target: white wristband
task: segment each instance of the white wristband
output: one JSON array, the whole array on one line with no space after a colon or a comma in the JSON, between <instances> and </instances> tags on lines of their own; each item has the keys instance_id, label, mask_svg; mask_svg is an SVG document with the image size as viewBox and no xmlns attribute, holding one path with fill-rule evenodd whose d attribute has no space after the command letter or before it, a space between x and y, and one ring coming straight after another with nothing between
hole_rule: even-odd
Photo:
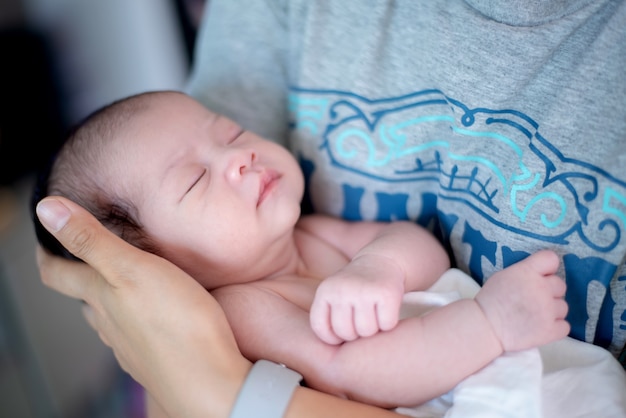
<instances>
[{"instance_id":1,"label":"white wristband","mask_svg":"<svg viewBox=\"0 0 626 418\"><path fill-rule=\"evenodd\" d=\"M286 411L294 391L302 379L300 374L282 365L265 360L259 360L252 367L238 395L229 418L282 418Z\"/></svg>"}]
</instances>

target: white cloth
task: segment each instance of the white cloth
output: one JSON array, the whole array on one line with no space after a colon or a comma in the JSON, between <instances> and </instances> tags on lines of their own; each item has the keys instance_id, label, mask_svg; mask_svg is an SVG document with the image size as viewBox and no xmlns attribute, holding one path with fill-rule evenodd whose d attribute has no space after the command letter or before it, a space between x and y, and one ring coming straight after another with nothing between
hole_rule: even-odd
<instances>
[{"instance_id":1,"label":"white cloth","mask_svg":"<svg viewBox=\"0 0 626 418\"><path fill-rule=\"evenodd\" d=\"M613 356L605 349L567 337L563 339L536 349L504 354L478 372L463 381L447 394L414 408L396 408L397 412L415 418L595 418L626 418L626 372ZM434 308L462 298L471 298L478 292L479 286L468 276L459 270L453 269L443 275L428 291L405 294L401 317L421 315Z\"/></svg>"}]
</instances>

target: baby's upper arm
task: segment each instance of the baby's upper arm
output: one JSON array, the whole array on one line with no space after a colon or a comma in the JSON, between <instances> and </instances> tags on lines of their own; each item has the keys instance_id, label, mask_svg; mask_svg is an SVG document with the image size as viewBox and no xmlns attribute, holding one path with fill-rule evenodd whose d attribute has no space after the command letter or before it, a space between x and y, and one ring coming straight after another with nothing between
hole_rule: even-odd
<instances>
[{"instance_id":1,"label":"baby's upper arm","mask_svg":"<svg viewBox=\"0 0 626 418\"><path fill-rule=\"evenodd\" d=\"M281 363L301 373L309 385L325 391L337 392L337 388L329 386L329 379L325 378L326 371L325 365L330 363L337 348L324 343L315 336L309 324L309 313L287 300L275 292L262 286L248 284L228 286L212 292L224 310L242 354L251 361L263 359Z\"/></svg>"},{"instance_id":2,"label":"baby's upper arm","mask_svg":"<svg viewBox=\"0 0 626 418\"><path fill-rule=\"evenodd\" d=\"M450 266L450 260L444 248L431 232L414 222L407 221L385 222L372 222L362 221L352 222L321 215L314 215L302 218L297 227L335 247L352 261L358 252L383 256L394 261L404 272L406 291L415 290L422 290L431 286Z\"/></svg>"}]
</instances>

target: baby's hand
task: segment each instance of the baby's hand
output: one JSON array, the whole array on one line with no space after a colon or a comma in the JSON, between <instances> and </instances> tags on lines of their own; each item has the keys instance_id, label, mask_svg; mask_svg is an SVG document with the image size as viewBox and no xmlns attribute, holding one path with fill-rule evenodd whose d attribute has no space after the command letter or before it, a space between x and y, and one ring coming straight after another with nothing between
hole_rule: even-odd
<instances>
[{"instance_id":1,"label":"baby's hand","mask_svg":"<svg viewBox=\"0 0 626 418\"><path fill-rule=\"evenodd\" d=\"M313 330L320 339L329 344L339 344L345 341L351 341L361 337L371 336L379 332L393 329L398 323L400 307L404 291L404 274L389 258L366 255L355 259L348 265L320 283L310 310L310 322Z\"/></svg>"},{"instance_id":2,"label":"baby's hand","mask_svg":"<svg viewBox=\"0 0 626 418\"><path fill-rule=\"evenodd\" d=\"M505 351L516 351L539 346L563 338L569 333L570 325L564 320L569 308L564 300L566 285L562 279L555 275L559 265L558 255L550 251L540 251L490 277L476 296L476 300L485 313Z\"/></svg>"}]
</instances>

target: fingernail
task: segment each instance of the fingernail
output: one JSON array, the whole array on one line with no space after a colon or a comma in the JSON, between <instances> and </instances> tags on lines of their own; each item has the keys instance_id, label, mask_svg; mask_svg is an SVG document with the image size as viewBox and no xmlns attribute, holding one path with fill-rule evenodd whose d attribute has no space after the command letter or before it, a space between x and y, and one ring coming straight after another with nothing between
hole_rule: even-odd
<instances>
[{"instance_id":1,"label":"fingernail","mask_svg":"<svg viewBox=\"0 0 626 418\"><path fill-rule=\"evenodd\" d=\"M41 222L53 232L57 232L65 226L70 217L71 212L65 205L55 200L40 201L36 208L37 215Z\"/></svg>"}]
</instances>

